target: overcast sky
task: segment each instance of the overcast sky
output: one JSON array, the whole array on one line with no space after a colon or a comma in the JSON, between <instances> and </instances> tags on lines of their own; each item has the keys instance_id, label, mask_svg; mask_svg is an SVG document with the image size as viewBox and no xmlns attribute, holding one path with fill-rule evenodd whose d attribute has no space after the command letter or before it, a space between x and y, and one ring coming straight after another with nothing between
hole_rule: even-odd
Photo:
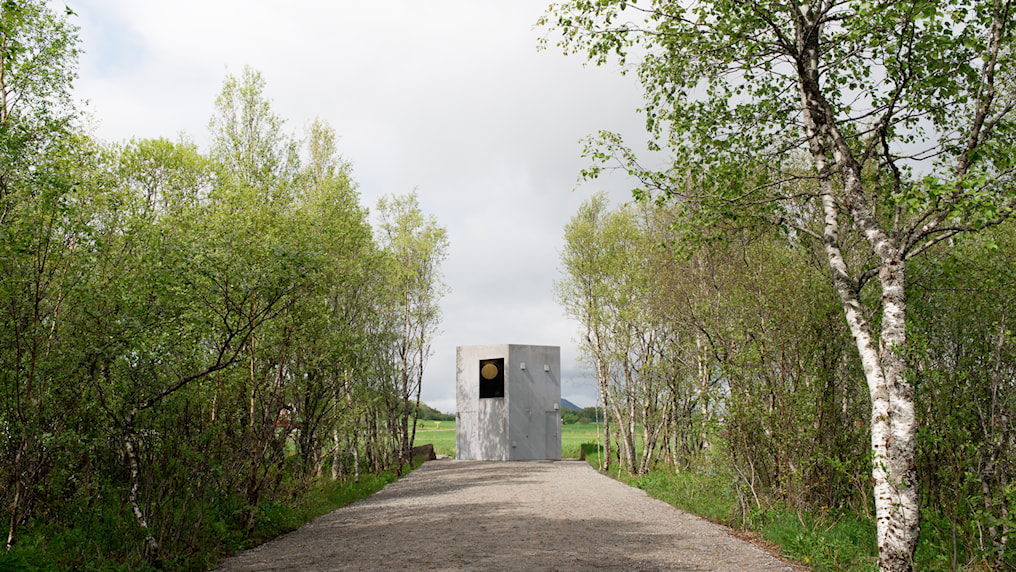
<instances>
[{"instance_id":1,"label":"overcast sky","mask_svg":"<svg viewBox=\"0 0 1016 572\"><path fill-rule=\"evenodd\" d=\"M443 321L424 377L423 401L448 413L455 410L455 347L499 343L557 345L562 347L562 396L583 407L595 404L592 378L578 362L578 325L566 319L551 290L558 277L563 228L582 202L601 189L609 191L614 203L628 201L630 182L618 177L577 186L583 137L604 129L621 132L641 148L645 138L640 115L641 90L634 75L622 77L616 67L585 66L581 56L563 56L558 48L537 51L538 38L550 32L533 28L548 3L543 0L390 0L383 2L343 0L294 0L287 2L252 0L64 0L50 4L61 11L66 3L76 14L83 50L75 93L96 117L98 137L109 141L186 135L207 152L209 118L226 73L238 75L246 64L264 73L275 113L287 119L287 130L300 137L307 122L318 115L337 131L341 153L352 165L364 205L372 210L380 196L418 191L422 208L449 230L450 253L443 270L451 292L443 299Z\"/></svg>"}]
</instances>

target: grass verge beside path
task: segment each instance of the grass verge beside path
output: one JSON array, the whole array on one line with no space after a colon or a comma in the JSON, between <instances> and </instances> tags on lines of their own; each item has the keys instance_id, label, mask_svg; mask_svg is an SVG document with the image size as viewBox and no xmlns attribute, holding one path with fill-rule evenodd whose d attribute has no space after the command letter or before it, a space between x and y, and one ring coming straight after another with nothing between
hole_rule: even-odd
<instances>
[{"instance_id":1,"label":"grass verge beside path","mask_svg":"<svg viewBox=\"0 0 1016 572\"><path fill-rule=\"evenodd\" d=\"M609 476L642 490L652 497L694 514L744 533L748 539L764 547L777 547L772 551L819 572L832 571L877 571L873 522L847 512L823 510L817 515L796 512L776 504L765 510L752 510L745 515L740 508L735 487L736 479L721 468L700 468L676 474L671 469L658 469L639 477L633 477L611 470ZM595 445L588 442L586 459L592 466L596 466Z\"/></svg>"},{"instance_id":2,"label":"grass verge beside path","mask_svg":"<svg viewBox=\"0 0 1016 572\"><path fill-rule=\"evenodd\" d=\"M158 566L142 561L138 553L124 542L136 534L136 525L113 507L108 514L98 514L95 519L113 522L105 535L121 541L110 545L111 539L95 537L100 525L68 529L34 522L24 531L25 539L8 552L0 552L0 572L86 571L201 571L215 568L223 557L257 546L299 527L317 517L372 495L396 479L391 471L377 475L363 474L359 483L322 480L287 500L263 503L258 507L251 533L245 534L246 522L241 502L235 498L224 498L220 504L208 507L200 530L193 532L193 542L188 552L179 554L164 553ZM422 457L405 470L406 475L424 462Z\"/></svg>"}]
</instances>

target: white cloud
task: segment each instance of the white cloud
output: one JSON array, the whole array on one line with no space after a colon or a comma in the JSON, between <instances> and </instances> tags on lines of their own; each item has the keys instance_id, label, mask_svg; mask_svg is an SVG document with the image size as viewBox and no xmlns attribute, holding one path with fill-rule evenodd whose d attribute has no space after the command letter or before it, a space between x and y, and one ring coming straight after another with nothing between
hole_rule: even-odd
<instances>
[{"instance_id":1,"label":"white cloud","mask_svg":"<svg viewBox=\"0 0 1016 572\"><path fill-rule=\"evenodd\" d=\"M182 130L201 145L207 141L206 126L225 73L250 65L265 75L276 113L288 119L287 128L298 135L309 119L319 115L338 131L341 152L352 162L365 204L371 209L379 196L418 189L422 206L450 230L451 252L444 271L452 293L445 299L443 328L425 376L423 400L442 410L454 410L455 346L489 343L562 345L563 394L581 405L593 405L593 387L584 388L575 350L576 325L564 318L552 295L564 225L593 190L609 185L615 201L627 200L624 180L587 185L573 193L578 172L584 166L579 139L603 129L625 132L633 142L641 143L640 89L634 76L622 78L616 69L585 67L578 56L564 57L556 49L537 52L538 31L531 28L547 6L544 1L398 0L383 3L340 0L295 0L286 4L259 0L179 0L172 2L125 0L92 0L75 7L85 50L76 94L89 101L100 121L99 136L116 141L134 136L175 138Z\"/></svg>"}]
</instances>

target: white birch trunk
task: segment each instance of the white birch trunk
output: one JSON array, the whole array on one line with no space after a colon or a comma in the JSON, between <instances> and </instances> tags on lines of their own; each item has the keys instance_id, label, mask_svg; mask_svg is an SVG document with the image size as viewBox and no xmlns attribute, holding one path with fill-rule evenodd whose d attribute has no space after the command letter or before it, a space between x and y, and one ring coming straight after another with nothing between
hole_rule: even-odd
<instances>
[{"instance_id":1,"label":"white birch trunk","mask_svg":"<svg viewBox=\"0 0 1016 572\"><path fill-rule=\"evenodd\" d=\"M354 483L359 483L361 476L361 466L358 448L358 439L357 434L354 430L352 444L354 471Z\"/></svg>"},{"instance_id":2,"label":"white birch trunk","mask_svg":"<svg viewBox=\"0 0 1016 572\"><path fill-rule=\"evenodd\" d=\"M599 470L604 471L609 470L611 454L611 436L609 418L607 410L609 397L609 368L605 354L601 344L599 332L594 329L591 324L587 324L587 341L594 355L598 382L599 400L602 405L604 414L604 449Z\"/></svg>"},{"instance_id":3,"label":"white birch trunk","mask_svg":"<svg viewBox=\"0 0 1016 572\"><path fill-rule=\"evenodd\" d=\"M341 453L340 444L340 437L338 427L333 427L333 454L331 468L331 480L333 481L338 480L340 473L340 457Z\"/></svg>"},{"instance_id":4,"label":"white birch trunk","mask_svg":"<svg viewBox=\"0 0 1016 572\"><path fill-rule=\"evenodd\" d=\"M699 438L700 442L700 450L703 455L708 455L711 446L708 434L708 429L710 421L709 408L709 403L710 377L708 367L708 357L702 339L701 332L695 331L697 373L699 385L698 391L699 403L699 410L701 418L700 434Z\"/></svg>"},{"instance_id":5,"label":"white birch trunk","mask_svg":"<svg viewBox=\"0 0 1016 572\"><path fill-rule=\"evenodd\" d=\"M902 261L898 275L879 278L883 291L883 327L881 336L877 347L870 325L864 318L862 306L847 279L845 263L837 241L827 239L825 248L844 310L846 320L858 350L868 387L871 404L872 481L874 489L877 535L881 570L912 570L912 554L917 542L919 513L914 461L916 424L913 397L903 378L902 357L898 350L905 342L905 306L902 297L903 282ZM826 212L826 237L836 236L835 206L829 207L832 197L824 193L823 200ZM884 270L882 274L893 274Z\"/></svg>"},{"instance_id":6,"label":"white birch trunk","mask_svg":"<svg viewBox=\"0 0 1016 572\"><path fill-rule=\"evenodd\" d=\"M152 534L139 502L140 476L140 469L131 436L125 436L124 440L125 450L130 469L131 481L128 497L129 504L140 528L144 535L144 551L146 558L153 561L158 559L159 551L159 545Z\"/></svg>"},{"instance_id":7,"label":"white birch trunk","mask_svg":"<svg viewBox=\"0 0 1016 572\"><path fill-rule=\"evenodd\" d=\"M799 72L803 116L813 162L820 178L824 225L822 237L835 288L840 297L846 319L860 356L871 399L871 437L873 481L880 571L909 572L913 570L913 555L919 534L919 504L915 461L916 443L916 418L912 389L904 378L905 365L902 354L906 343L905 263L900 248L880 224L865 196L860 168L833 119L833 112L823 97L819 83L819 37L821 33L807 11L802 11L797 26L797 40L801 58ZM826 161L826 151L831 152L842 179L843 205L858 230L880 261L879 283L882 294L882 327L877 346L870 326L865 319L858 291L860 286L850 275L840 247L839 207L833 194L830 165Z\"/></svg>"}]
</instances>

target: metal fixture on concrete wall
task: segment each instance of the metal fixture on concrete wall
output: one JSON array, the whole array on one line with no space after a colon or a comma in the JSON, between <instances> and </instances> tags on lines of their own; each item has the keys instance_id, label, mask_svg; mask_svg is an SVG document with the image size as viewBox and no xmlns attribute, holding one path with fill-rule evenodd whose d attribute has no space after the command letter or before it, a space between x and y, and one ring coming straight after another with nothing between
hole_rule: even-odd
<instances>
[{"instance_id":1,"label":"metal fixture on concrete wall","mask_svg":"<svg viewBox=\"0 0 1016 572\"><path fill-rule=\"evenodd\" d=\"M456 458L464 460L559 460L561 456L560 379L560 350L557 346L509 345L490 345L486 346L461 346L457 348L457 392ZM526 363L544 363L543 372L527 370Z\"/></svg>"}]
</instances>

